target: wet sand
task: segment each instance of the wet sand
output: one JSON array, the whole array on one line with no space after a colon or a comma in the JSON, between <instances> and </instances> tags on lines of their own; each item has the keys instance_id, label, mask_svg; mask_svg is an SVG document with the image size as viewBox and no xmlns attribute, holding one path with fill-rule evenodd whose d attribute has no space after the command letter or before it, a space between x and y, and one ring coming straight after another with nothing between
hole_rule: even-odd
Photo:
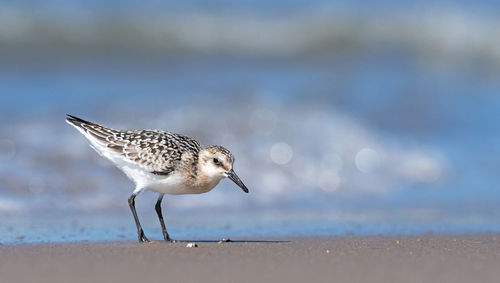
<instances>
[{"instance_id":1,"label":"wet sand","mask_svg":"<svg viewBox=\"0 0 500 283\"><path fill-rule=\"evenodd\" d=\"M188 249L185 242L171 244L160 242L145 244L130 242L32 244L0 245L0 282L105 282L206 282L498 282L500 278L500 235L457 235L443 236L427 235L422 236L390 236L314 238L297 238L270 240L257 240L225 243L197 241L198 247Z\"/></svg>"}]
</instances>

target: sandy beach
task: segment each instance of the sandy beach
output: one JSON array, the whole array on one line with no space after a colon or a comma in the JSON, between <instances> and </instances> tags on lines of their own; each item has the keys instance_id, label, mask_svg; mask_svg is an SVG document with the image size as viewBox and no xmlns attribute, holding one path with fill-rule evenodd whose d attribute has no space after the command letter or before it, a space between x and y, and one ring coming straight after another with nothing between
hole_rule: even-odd
<instances>
[{"instance_id":1,"label":"sandy beach","mask_svg":"<svg viewBox=\"0 0 500 283\"><path fill-rule=\"evenodd\" d=\"M112 282L497 282L500 277L500 235L426 235L422 236L387 236L269 239L254 239L226 243L197 241L198 247L186 248L186 242L172 243L155 242L147 244L128 242L33 244L0 245L0 266L1 282Z\"/></svg>"}]
</instances>

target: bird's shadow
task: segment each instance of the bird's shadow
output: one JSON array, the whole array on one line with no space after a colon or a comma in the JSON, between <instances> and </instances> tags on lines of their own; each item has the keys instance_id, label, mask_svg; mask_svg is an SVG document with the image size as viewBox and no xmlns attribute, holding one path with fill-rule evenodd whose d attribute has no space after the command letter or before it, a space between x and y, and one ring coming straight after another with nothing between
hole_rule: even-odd
<instances>
[{"instance_id":1,"label":"bird's shadow","mask_svg":"<svg viewBox=\"0 0 500 283\"><path fill-rule=\"evenodd\" d=\"M192 242L203 243L286 243L291 242L288 240L268 240L260 239L254 240L250 239L236 240L226 240L228 239L210 240L198 239L196 240L175 240L176 243L188 243Z\"/></svg>"}]
</instances>

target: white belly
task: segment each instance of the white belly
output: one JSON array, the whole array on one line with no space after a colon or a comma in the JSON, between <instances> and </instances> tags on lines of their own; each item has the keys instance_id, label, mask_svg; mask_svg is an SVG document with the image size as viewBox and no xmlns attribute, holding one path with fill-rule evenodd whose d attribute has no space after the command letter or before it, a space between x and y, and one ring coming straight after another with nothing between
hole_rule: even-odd
<instances>
[{"instance_id":1,"label":"white belly","mask_svg":"<svg viewBox=\"0 0 500 283\"><path fill-rule=\"evenodd\" d=\"M173 173L167 176L159 175L155 175L137 166L132 165L132 166L125 165L119 167L129 178L135 182L138 190L148 190L161 193L174 195L185 194L197 194L210 191L215 186L201 188L187 185L186 180L182 174L178 173Z\"/></svg>"}]
</instances>

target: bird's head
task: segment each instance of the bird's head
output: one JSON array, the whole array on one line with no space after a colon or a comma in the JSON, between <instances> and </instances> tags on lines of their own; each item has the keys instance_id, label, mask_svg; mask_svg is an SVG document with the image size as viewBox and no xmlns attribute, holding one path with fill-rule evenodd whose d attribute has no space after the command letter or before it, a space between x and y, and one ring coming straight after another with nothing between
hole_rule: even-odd
<instances>
[{"instance_id":1,"label":"bird's head","mask_svg":"<svg viewBox=\"0 0 500 283\"><path fill-rule=\"evenodd\" d=\"M223 147L215 145L205 148L201 150L199 155L200 169L204 175L211 179L219 180L227 177L235 183L246 193L249 193L247 188L236 174L233 169L234 157L230 151Z\"/></svg>"}]
</instances>

